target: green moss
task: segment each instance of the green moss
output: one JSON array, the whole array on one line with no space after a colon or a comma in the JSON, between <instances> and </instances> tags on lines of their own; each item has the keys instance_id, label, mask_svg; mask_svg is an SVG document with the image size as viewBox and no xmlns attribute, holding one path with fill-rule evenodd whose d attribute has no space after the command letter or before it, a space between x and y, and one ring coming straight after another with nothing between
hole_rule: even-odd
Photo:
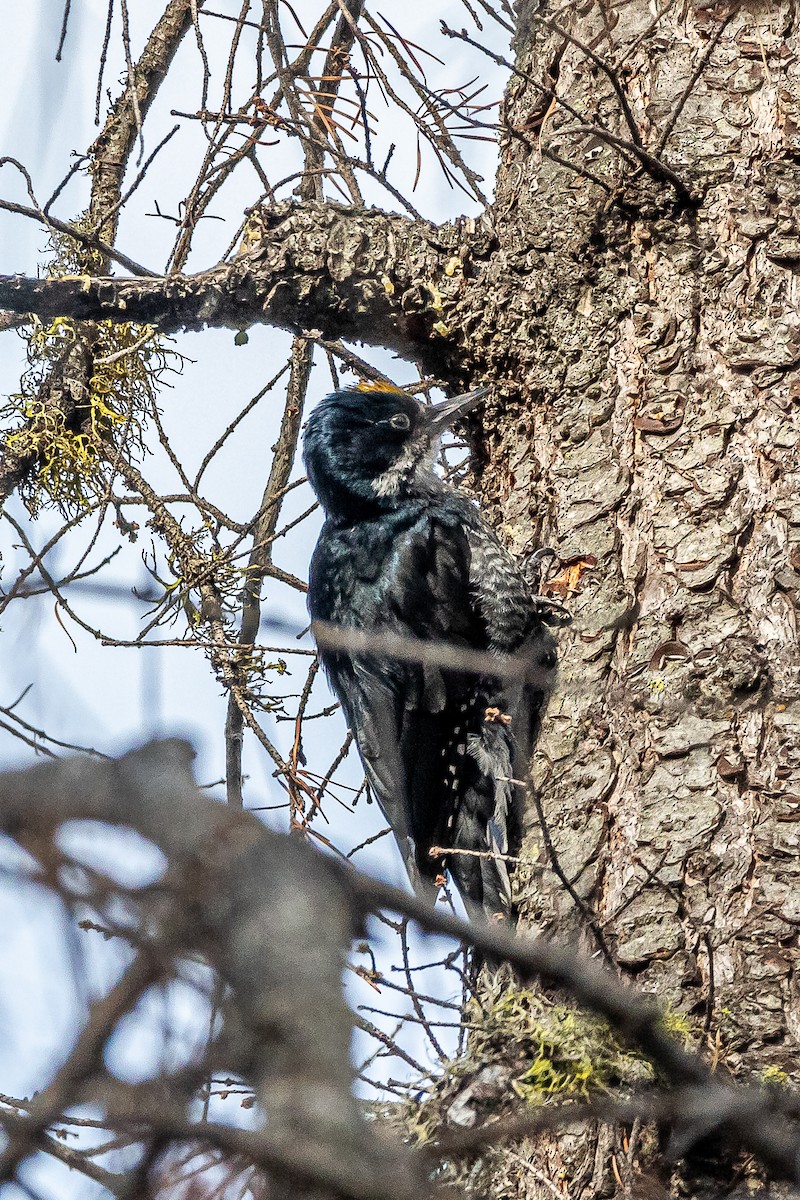
<instances>
[{"instance_id":1,"label":"green moss","mask_svg":"<svg viewBox=\"0 0 800 1200\"><path fill-rule=\"evenodd\" d=\"M469 1029L467 1054L448 1064L442 1075L426 1084L424 1100L408 1104L404 1125L415 1141L430 1141L446 1122L450 1107L486 1066L501 1067L496 1077L504 1081L490 1099L476 1101L482 1119L519 1109L520 1101L533 1106L572 1097L640 1085L653 1080L653 1069L638 1053L623 1045L605 1021L564 1002L520 986L501 971L464 1010L464 1020Z\"/></svg>"},{"instance_id":2,"label":"green moss","mask_svg":"<svg viewBox=\"0 0 800 1200\"><path fill-rule=\"evenodd\" d=\"M528 1103L539 1103L549 1098L580 1094L584 1095L622 1083L641 1079L648 1069L640 1055L625 1049L604 1020L512 984L492 990L480 1007L473 1001L468 1016L474 1026L470 1044L470 1053L487 1059L499 1054L507 1060L510 1051L519 1066L510 1078L513 1092Z\"/></svg>"}]
</instances>

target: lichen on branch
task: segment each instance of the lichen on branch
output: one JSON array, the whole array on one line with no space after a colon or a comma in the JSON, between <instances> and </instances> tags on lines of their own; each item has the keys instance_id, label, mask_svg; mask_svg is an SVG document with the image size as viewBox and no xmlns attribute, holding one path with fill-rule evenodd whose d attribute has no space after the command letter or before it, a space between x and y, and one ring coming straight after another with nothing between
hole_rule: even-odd
<instances>
[{"instance_id":1,"label":"lichen on branch","mask_svg":"<svg viewBox=\"0 0 800 1200\"><path fill-rule=\"evenodd\" d=\"M127 322L100 321L91 331L91 345L72 316L55 316L46 323L34 314L27 347L28 367L16 391L0 409L0 418L13 425L6 437L6 452L15 458L31 460L36 464L22 485L20 494L33 514L46 502L53 505L66 516L73 516L106 491L109 461L123 436L129 451L141 447L142 419L154 402L154 389L166 371L179 369L180 357L153 326ZM92 267L96 253L77 246L74 240L55 234L50 244L55 256L48 266L48 279L59 281L76 277L77 272ZM73 404L57 402L67 392Z\"/></svg>"},{"instance_id":2,"label":"lichen on branch","mask_svg":"<svg viewBox=\"0 0 800 1200\"><path fill-rule=\"evenodd\" d=\"M302 335L307 334L384 346L406 355L421 354L439 364L445 347L457 333L457 324L449 313L466 286L475 222L461 221L441 227L374 209L358 210L331 203L282 202L260 213L258 238L248 235L246 247L231 261L191 276L137 279L81 275L53 280L0 276L0 310L36 313L43 322L62 315L81 320L147 323L164 332L213 326L241 329L252 323L265 323Z\"/></svg>"}]
</instances>

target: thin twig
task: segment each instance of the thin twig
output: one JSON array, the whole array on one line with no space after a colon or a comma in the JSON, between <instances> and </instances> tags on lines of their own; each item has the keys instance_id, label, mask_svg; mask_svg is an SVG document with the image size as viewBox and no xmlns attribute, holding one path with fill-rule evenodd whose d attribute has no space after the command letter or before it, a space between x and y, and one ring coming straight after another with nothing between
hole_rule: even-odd
<instances>
[{"instance_id":1,"label":"thin twig","mask_svg":"<svg viewBox=\"0 0 800 1200\"><path fill-rule=\"evenodd\" d=\"M586 123L584 117L554 91L545 87L529 73L521 70L504 57L495 53L468 36L464 30L458 31L451 29L442 21L442 32L447 36L463 41L479 50L491 59L531 84L543 95L551 98L581 123L569 132L591 133L601 141L614 147L619 151L626 151L634 155L653 178L671 184L683 202L689 206L696 206L697 200L686 183L660 159L635 142L616 135L597 123Z\"/></svg>"},{"instance_id":2,"label":"thin twig","mask_svg":"<svg viewBox=\"0 0 800 1200\"><path fill-rule=\"evenodd\" d=\"M675 127L682 111L710 60L714 51L734 14L733 9L723 20L705 50L673 110L657 143L655 154L659 159Z\"/></svg>"},{"instance_id":3,"label":"thin twig","mask_svg":"<svg viewBox=\"0 0 800 1200\"><path fill-rule=\"evenodd\" d=\"M628 100L617 73L606 60L585 43L551 19L540 16L534 13L533 20L565 39L581 51L604 72L611 83L617 97L633 142L637 146L642 147L642 141L639 129L629 105Z\"/></svg>"},{"instance_id":4,"label":"thin twig","mask_svg":"<svg viewBox=\"0 0 800 1200\"><path fill-rule=\"evenodd\" d=\"M540 676L542 682L549 678L545 669L530 663L522 656L509 656L474 650L454 643L429 641L400 635L384 630L369 631L315 620L310 628L319 647L327 651L352 654L377 653L385 657L429 666L444 667L459 672L474 673L500 679L524 679L534 681Z\"/></svg>"},{"instance_id":5,"label":"thin twig","mask_svg":"<svg viewBox=\"0 0 800 1200\"><path fill-rule=\"evenodd\" d=\"M62 58L62 54L67 32L72 0L65 0L62 24L58 47L55 58L56 62L61 62Z\"/></svg>"},{"instance_id":6,"label":"thin twig","mask_svg":"<svg viewBox=\"0 0 800 1200\"><path fill-rule=\"evenodd\" d=\"M51 215L46 215L43 210L31 208L8 201L0 200L1 209L39 221L46 227L66 235L86 247L97 250L110 259L118 263L136 276L157 279L159 275L131 259L104 241L66 222L60 220Z\"/></svg>"},{"instance_id":7,"label":"thin twig","mask_svg":"<svg viewBox=\"0 0 800 1200\"><path fill-rule=\"evenodd\" d=\"M539 793L531 779L527 788L527 794L532 800L536 811L543 842L553 871L564 887L593 935L604 958L610 966L616 967L615 960L605 938L599 921L596 915L575 889L561 866L559 858L550 834L549 827Z\"/></svg>"},{"instance_id":8,"label":"thin twig","mask_svg":"<svg viewBox=\"0 0 800 1200\"><path fill-rule=\"evenodd\" d=\"M103 41L100 54L95 100L95 125L98 126L100 122L100 109L102 94L102 87L103 77L107 61L107 57L111 34L114 10L115 0L108 0L107 7L106 22Z\"/></svg>"}]
</instances>

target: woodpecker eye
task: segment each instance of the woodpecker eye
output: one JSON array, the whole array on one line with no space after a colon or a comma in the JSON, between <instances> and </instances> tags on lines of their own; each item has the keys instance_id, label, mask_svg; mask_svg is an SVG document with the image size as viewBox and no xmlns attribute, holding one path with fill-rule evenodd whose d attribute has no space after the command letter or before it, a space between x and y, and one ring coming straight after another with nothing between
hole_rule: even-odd
<instances>
[{"instance_id":1,"label":"woodpecker eye","mask_svg":"<svg viewBox=\"0 0 800 1200\"><path fill-rule=\"evenodd\" d=\"M397 413L389 419L389 424L394 428L400 430L408 430L411 425L410 417L404 413Z\"/></svg>"}]
</instances>

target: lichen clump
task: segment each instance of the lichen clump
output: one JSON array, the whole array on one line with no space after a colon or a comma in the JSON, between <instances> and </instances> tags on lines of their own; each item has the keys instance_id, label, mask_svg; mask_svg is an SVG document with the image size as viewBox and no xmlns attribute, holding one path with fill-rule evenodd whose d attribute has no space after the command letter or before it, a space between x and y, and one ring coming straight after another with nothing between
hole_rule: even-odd
<instances>
[{"instance_id":1,"label":"lichen clump","mask_svg":"<svg viewBox=\"0 0 800 1200\"><path fill-rule=\"evenodd\" d=\"M105 493L108 483L108 466L123 439L128 450L141 451L141 424L143 416L154 407L154 388L178 357L165 338L150 326L105 321L88 325L60 315L47 324L35 317L26 333L28 365L17 393L11 395L0 411L0 417L13 425L5 440L6 452L23 463L34 462L20 493L33 514L44 504L50 503L66 516L75 515ZM79 277L100 267L99 256L66 236L54 235L50 244L55 256L48 265L48 278Z\"/></svg>"},{"instance_id":2,"label":"lichen clump","mask_svg":"<svg viewBox=\"0 0 800 1200\"><path fill-rule=\"evenodd\" d=\"M624 1046L605 1021L564 1002L519 986L501 977L465 1008L464 1019L469 1029L467 1054L449 1065L447 1071L433 1082L424 1099L409 1112L407 1126L418 1140L427 1141L442 1125L478 1124L512 1110L519 1111L520 1102L537 1105L614 1089L638 1086L653 1079L652 1067L636 1052Z\"/></svg>"}]
</instances>

